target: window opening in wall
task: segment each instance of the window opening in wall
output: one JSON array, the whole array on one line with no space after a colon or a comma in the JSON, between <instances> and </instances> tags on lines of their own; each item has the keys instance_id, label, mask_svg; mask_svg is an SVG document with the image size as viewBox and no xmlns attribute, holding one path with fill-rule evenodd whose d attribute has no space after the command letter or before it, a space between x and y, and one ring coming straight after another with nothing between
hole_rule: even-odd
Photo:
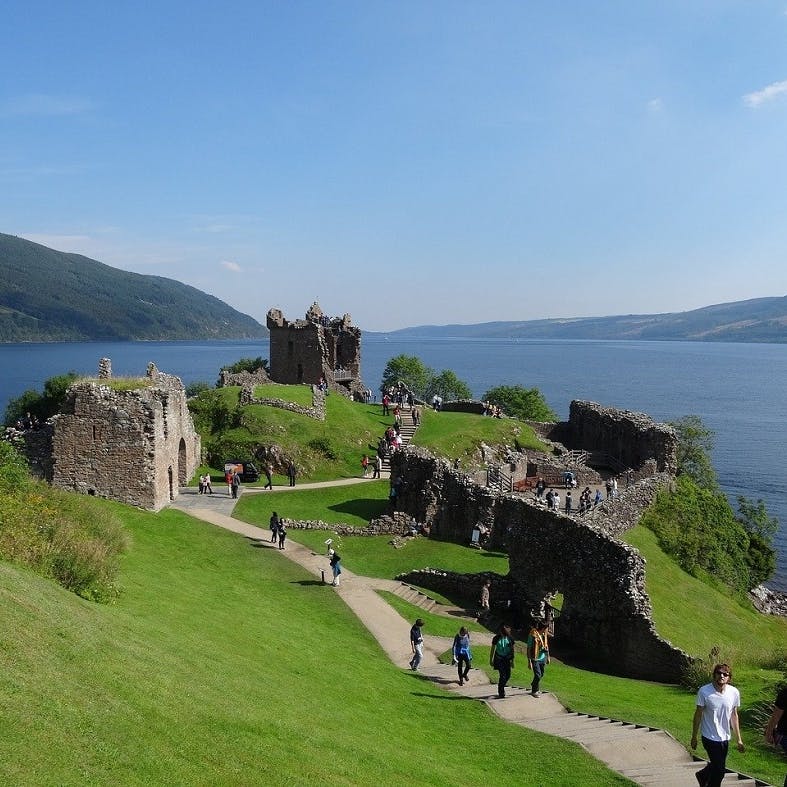
<instances>
[{"instance_id":1,"label":"window opening in wall","mask_svg":"<svg viewBox=\"0 0 787 787\"><path fill-rule=\"evenodd\" d=\"M92 424L92 431L93 441L96 441L98 436L98 429L96 424Z\"/></svg>"}]
</instances>

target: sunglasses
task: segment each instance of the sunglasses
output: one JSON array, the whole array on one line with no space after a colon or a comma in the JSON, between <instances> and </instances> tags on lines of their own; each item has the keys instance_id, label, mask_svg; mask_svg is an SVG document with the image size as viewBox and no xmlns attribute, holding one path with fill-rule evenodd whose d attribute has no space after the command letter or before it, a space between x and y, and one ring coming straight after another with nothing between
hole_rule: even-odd
<instances>
[{"instance_id":1,"label":"sunglasses","mask_svg":"<svg viewBox=\"0 0 787 787\"><path fill-rule=\"evenodd\" d=\"M729 677L730 673L729 672L721 671L716 671L715 674L724 677Z\"/></svg>"}]
</instances>

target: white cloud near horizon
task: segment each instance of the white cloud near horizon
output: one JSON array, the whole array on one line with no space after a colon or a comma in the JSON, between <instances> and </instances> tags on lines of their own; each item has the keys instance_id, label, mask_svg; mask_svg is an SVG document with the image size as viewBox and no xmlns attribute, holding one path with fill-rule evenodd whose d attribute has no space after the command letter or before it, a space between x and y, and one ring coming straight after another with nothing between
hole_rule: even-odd
<instances>
[{"instance_id":1,"label":"white cloud near horizon","mask_svg":"<svg viewBox=\"0 0 787 787\"><path fill-rule=\"evenodd\" d=\"M220 264L226 269L232 272L240 273L242 269L240 265L236 263L231 261L223 260Z\"/></svg>"},{"instance_id":2,"label":"white cloud near horizon","mask_svg":"<svg viewBox=\"0 0 787 787\"><path fill-rule=\"evenodd\" d=\"M12 116L64 116L81 114L92 109L94 105L90 100L76 96L57 96L42 94L28 94L6 100L0 107L0 114L7 117Z\"/></svg>"},{"instance_id":3,"label":"white cloud near horizon","mask_svg":"<svg viewBox=\"0 0 787 787\"><path fill-rule=\"evenodd\" d=\"M647 106L648 111L652 113L657 113L663 111L663 100L659 97L657 97L648 101Z\"/></svg>"},{"instance_id":4,"label":"white cloud near horizon","mask_svg":"<svg viewBox=\"0 0 787 787\"><path fill-rule=\"evenodd\" d=\"M775 82L758 91L754 91L743 96L743 102L748 106L752 108L756 108L768 101L774 100L781 95L787 93L787 80Z\"/></svg>"}]
</instances>

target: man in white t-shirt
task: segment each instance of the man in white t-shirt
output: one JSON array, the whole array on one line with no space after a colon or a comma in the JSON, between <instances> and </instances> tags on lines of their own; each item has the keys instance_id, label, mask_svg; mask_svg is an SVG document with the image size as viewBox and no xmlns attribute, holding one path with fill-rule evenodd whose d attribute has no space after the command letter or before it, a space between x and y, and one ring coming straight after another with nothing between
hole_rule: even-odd
<instances>
[{"instance_id":1,"label":"man in white t-shirt","mask_svg":"<svg viewBox=\"0 0 787 787\"><path fill-rule=\"evenodd\" d=\"M736 734L737 748L741 753L745 750L741 736L738 715L740 704L740 695L738 690L730 684L732 678L730 666L726 664L717 664L714 668L712 682L701 687L697 693L696 708L693 719L692 729L691 748L696 750L698 730L700 731L703 745L708 755L709 763L695 774L700 787L719 787L726 772L726 759L732 730Z\"/></svg>"}]
</instances>

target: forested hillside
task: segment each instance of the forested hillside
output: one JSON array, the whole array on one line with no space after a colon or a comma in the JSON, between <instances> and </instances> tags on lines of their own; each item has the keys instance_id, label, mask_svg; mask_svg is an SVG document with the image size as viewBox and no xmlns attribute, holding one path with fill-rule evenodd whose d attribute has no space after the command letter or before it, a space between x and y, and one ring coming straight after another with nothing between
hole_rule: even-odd
<instances>
[{"instance_id":1,"label":"forested hillside","mask_svg":"<svg viewBox=\"0 0 787 787\"><path fill-rule=\"evenodd\" d=\"M55 341L227 339L256 338L267 335L267 330L252 318L237 311L218 299L183 283L161 277L126 272L80 255L60 252L14 236L0 234L0 342Z\"/></svg>"}]
</instances>

